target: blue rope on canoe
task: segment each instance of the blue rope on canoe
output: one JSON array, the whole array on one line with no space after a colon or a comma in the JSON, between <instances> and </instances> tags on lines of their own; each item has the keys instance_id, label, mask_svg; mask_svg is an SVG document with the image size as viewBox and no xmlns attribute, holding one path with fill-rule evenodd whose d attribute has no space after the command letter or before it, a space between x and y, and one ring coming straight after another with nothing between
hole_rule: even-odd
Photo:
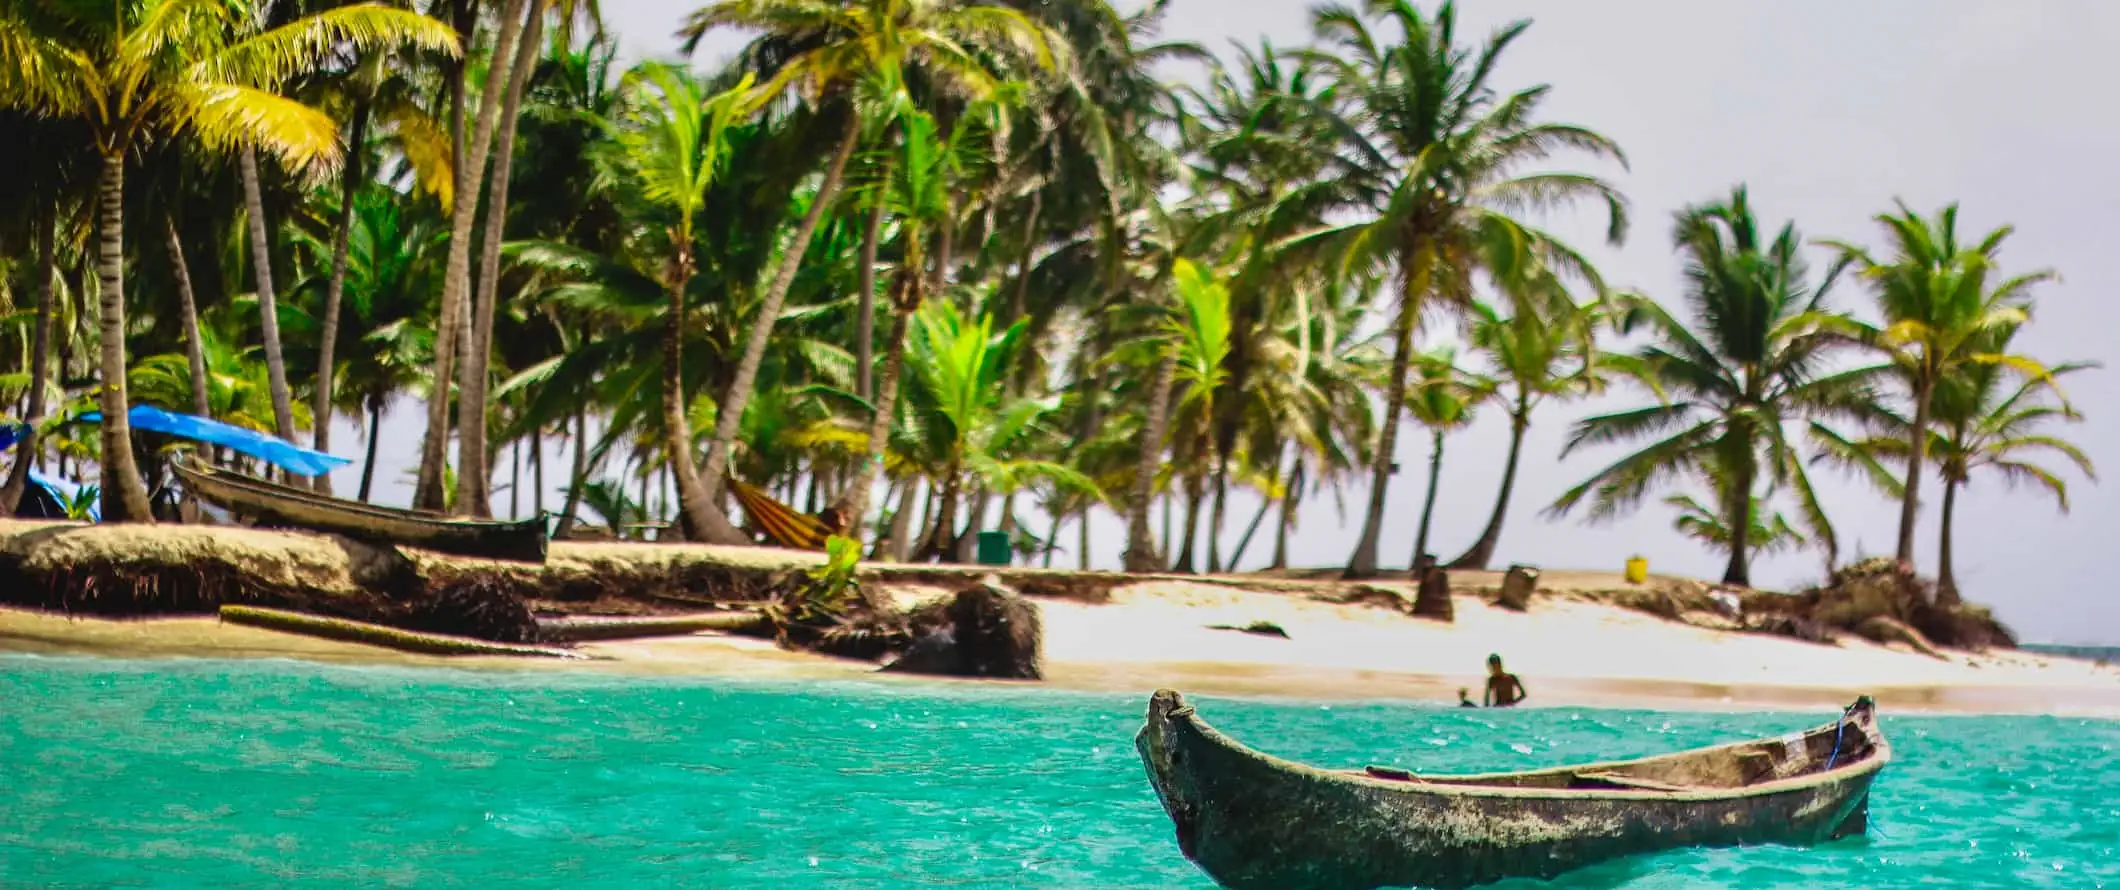
<instances>
[{"instance_id":1,"label":"blue rope on canoe","mask_svg":"<svg viewBox=\"0 0 2120 890\"><path fill-rule=\"evenodd\" d=\"M1845 726L1845 714L1836 722L1836 732L1834 746L1824 770L1829 771L1833 769L1841 748L1842 736Z\"/></svg>"}]
</instances>

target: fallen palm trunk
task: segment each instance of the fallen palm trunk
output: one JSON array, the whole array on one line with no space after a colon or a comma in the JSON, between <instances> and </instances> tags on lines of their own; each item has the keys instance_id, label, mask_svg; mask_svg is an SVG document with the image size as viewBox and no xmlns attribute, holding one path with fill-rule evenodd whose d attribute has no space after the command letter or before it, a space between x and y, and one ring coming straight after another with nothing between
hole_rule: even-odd
<instances>
[{"instance_id":1,"label":"fallen palm trunk","mask_svg":"<svg viewBox=\"0 0 2120 890\"><path fill-rule=\"evenodd\" d=\"M406 630L362 622L252 606L222 605L219 610L220 618L225 622L271 630L377 646L415 653L441 655L505 655L583 659L583 654L555 648L489 642L470 638Z\"/></svg>"},{"instance_id":2,"label":"fallen palm trunk","mask_svg":"<svg viewBox=\"0 0 2120 890\"><path fill-rule=\"evenodd\" d=\"M760 623L761 615L752 611L728 611L693 615L639 617L629 616L575 616L539 620L539 637L550 642L577 642L688 635L708 631L735 631L748 629Z\"/></svg>"}]
</instances>

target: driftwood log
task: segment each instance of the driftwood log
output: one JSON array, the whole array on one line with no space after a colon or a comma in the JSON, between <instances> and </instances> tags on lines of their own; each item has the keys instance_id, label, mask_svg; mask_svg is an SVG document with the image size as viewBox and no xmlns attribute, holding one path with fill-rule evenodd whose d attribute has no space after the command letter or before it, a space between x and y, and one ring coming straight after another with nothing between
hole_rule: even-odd
<instances>
[{"instance_id":1,"label":"driftwood log","mask_svg":"<svg viewBox=\"0 0 2120 890\"><path fill-rule=\"evenodd\" d=\"M457 636L411 631L369 623L252 606L224 605L218 610L222 621L229 623L309 636L377 646L414 653L438 655L505 655L580 659L588 656L566 650L534 646L497 643Z\"/></svg>"}]
</instances>

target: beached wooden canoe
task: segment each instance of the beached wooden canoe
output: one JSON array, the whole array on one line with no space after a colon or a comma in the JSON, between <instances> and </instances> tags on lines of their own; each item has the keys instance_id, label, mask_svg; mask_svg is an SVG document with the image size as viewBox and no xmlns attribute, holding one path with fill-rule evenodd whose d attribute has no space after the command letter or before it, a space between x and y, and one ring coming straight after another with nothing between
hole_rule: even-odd
<instances>
[{"instance_id":1,"label":"beached wooden canoe","mask_svg":"<svg viewBox=\"0 0 2120 890\"><path fill-rule=\"evenodd\" d=\"M1808 731L1638 760L1483 775L1419 775L1383 766L1344 772L1314 768L1254 751L1208 726L1177 691L1156 691L1137 742L1153 786L1173 821L1180 850L1216 881L1233 890L1369 890L1382 887L1463 888L1512 877L1547 877L1611 858L1682 847L1814 843L1865 832L1869 786L1891 757L1867 696L1848 708L1840 719Z\"/></svg>"},{"instance_id":2,"label":"beached wooden canoe","mask_svg":"<svg viewBox=\"0 0 2120 890\"><path fill-rule=\"evenodd\" d=\"M326 532L364 540L482 558L539 563L546 560L548 541L544 520L502 521L456 519L327 496L188 461L175 463L176 474L193 494L258 524Z\"/></svg>"}]
</instances>

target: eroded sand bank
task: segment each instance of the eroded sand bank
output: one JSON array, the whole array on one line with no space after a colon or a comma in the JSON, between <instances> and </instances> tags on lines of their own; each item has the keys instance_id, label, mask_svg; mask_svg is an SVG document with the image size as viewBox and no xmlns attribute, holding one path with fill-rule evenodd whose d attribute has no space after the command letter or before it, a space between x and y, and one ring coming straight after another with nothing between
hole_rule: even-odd
<instances>
[{"instance_id":1,"label":"eroded sand bank","mask_svg":"<svg viewBox=\"0 0 2120 890\"><path fill-rule=\"evenodd\" d=\"M1835 646L1701 628L1595 602L1543 595L1523 614L1498 608L1476 595L1457 595L1455 623L1438 623L1371 606L1325 603L1296 592L1239 589L1224 582L1151 581L1117 588L1107 605L1041 597L1048 686L1139 695L1164 685L1207 694L1280 696L1313 699L1405 699L1449 702L1462 685L1477 695L1486 654L1500 652L1532 693L1528 705L1734 709L1822 709L1871 693L1893 711L2120 716L2120 670L2084 661L2018 652L1954 653L1938 658L1850 638ZM283 657L342 663L396 664L518 671L566 670L677 676L807 679L871 679L895 683L952 682L874 674L874 665L782 651L767 642L719 634L586 644L580 648L600 659L588 662L419 656L224 624L213 618L167 618L109 621L0 608L0 650L135 657ZM1287 639L1211 629L1212 624L1244 625L1267 620L1287 630ZM933 591L909 586L899 593L911 599Z\"/></svg>"}]
</instances>

